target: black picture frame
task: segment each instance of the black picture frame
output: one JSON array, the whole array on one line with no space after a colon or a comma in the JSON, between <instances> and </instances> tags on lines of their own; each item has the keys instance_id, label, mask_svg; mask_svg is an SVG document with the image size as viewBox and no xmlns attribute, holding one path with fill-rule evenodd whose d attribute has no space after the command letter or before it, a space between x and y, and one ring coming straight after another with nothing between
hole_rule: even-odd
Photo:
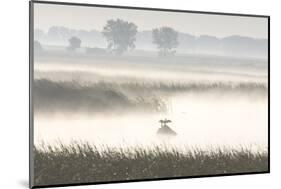
<instances>
[{"instance_id":1,"label":"black picture frame","mask_svg":"<svg viewBox=\"0 0 281 189\"><path fill-rule=\"evenodd\" d=\"M83 3L58 2L54 1L35 1L31 0L29 3L29 187L32 188L62 187L70 186L93 185L101 184L124 183L134 182L151 181L170 180L177 179L200 178L211 177L234 176L242 175L265 174L270 173L270 16L266 15L247 14L235 13L215 12L199 11L172 9L141 7L120 6L112 5L91 4ZM76 6L97 7L119 9L125 9L140 10L153 11L172 12L191 13L200 14L221 15L236 16L249 17L253 17L266 18L268 21L268 85L268 147L268 170L263 172L232 173L230 174L218 174L206 175L173 177L161 178L142 179L130 180L126 180L103 182L95 182L67 184L41 185L34 185L32 182L34 174L32 165L34 160L33 151L34 141L34 136L33 129L34 131L33 122L34 121L33 114L34 116L33 107L33 92L34 70L34 52L33 48L34 34L34 4L48 4L57 5Z\"/></svg>"}]
</instances>

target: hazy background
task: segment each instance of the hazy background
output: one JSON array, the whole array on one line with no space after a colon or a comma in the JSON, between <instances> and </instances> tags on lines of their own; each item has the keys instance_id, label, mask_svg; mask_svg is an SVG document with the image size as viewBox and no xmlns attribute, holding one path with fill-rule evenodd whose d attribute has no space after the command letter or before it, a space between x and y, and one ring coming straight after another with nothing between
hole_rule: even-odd
<instances>
[{"instance_id":1,"label":"hazy background","mask_svg":"<svg viewBox=\"0 0 281 189\"><path fill-rule=\"evenodd\" d=\"M233 35L237 35L255 38L267 38L267 18L263 18L239 16L216 15L187 13L181 13L162 11L137 10L125 9L118 9L94 7L74 6L40 4L35 4L35 20L34 24L35 28L40 28L44 31L47 32L50 27L55 26L62 26L78 30L84 29L85 30L94 30L101 31L106 21L110 19L114 19L118 18L133 22L137 25L140 31L149 30L152 28L163 26L163 25L172 27L178 31L184 33L189 33L196 36L203 35L209 35L221 38Z\"/></svg>"},{"instance_id":2,"label":"hazy background","mask_svg":"<svg viewBox=\"0 0 281 189\"><path fill-rule=\"evenodd\" d=\"M265 148L267 144L267 91L268 87L267 80L267 19L262 18L210 15L183 13L158 12L100 8L45 5L37 5L35 7L35 39L41 43L43 50L35 53L35 77L34 94L35 118L35 138L38 143L43 140L49 143L59 140L66 142L73 140L86 140L96 144L119 145L150 145L164 142L157 139L156 132L159 127L159 119L168 118L172 120L171 127L179 134L174 140L168 142L180 146L226 146L230 147L253 146L253 149ZM135 23L138 27L135 44L136 48L117 57L107 53L106 48L107 43L101 32L107 20L119 18ZM151 29L163 26L169 26L178 31L178 38L179 44L174 57L161 58L157 56L157 48L152 42ZM74 52L67 51L68 39L74 35L82 40L81 47ZM87 48L97 48L99 52L91 54L87 53Z\"/></svg>"},{"instance_id":3,"label":"hazy background","mask_svg":"<svg viewBox=\"0 0 281 189\"><path fill-rule=\"evenodd\" d=\"M152 37L151 30L162 26L171 27L179 32L178 37L180 42L177 51L180 53L187 53L212 54L234 56L246 56L267 58L267 18L248 17L217 15L203 14L181 13L157 11L120 9L115 9L95 7L91 7L39 4L35 4L35 18L34 22L35 34L35 40L39 40L42 44L63 46L67 45L68 39L72 36L78 36L82 41L82 47L95 47L106 48L106 41L101 32L107 20L119 18L136 24L138 28L138 32L136 36L136 49L148 50L152 51L156 48L151 42Z\"/></svg>"}]
</instances>

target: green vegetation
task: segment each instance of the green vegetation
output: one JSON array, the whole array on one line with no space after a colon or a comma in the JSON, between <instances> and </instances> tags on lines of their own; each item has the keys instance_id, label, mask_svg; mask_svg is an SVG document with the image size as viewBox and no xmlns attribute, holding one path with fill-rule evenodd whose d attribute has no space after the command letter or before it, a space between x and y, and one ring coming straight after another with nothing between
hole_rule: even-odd
<instances>
[{"instance_id":1,"label":"green vegetation","mask_svg":"<svg viewBox=\"0 0 281 189\"><path fill-rule=\"evenodd\" d=\"M39 186L44 185L67 183L96 182L141 179L189 176L238 173L255 172L264 172L268 170L268 159L267 152L261 152L255 153L245 149L233 150L235 149L215 149L208 151L197 149L188 150L184 153L176 148L162 148L162 146L156 146L149 148L138 147L134 148L116 148L104 146L101 149L96 146L85 143L78 143L74 142L68 146L61 144L56 146L44 145L34 148L35 160L35 184Z\"/></svg>"}]
</instances>

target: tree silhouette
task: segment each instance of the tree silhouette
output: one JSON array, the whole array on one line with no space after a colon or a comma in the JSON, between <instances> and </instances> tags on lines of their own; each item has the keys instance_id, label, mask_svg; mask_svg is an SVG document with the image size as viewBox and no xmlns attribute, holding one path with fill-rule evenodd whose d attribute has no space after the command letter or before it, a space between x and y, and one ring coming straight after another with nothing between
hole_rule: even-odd
<instances>
[{"instance_id":1,"label":"tree silhouette","mask_svg":"<svg viewBox=\"0 0 281 189\"><path fill-rule=\"evenodd\" d=\"M107 21L107 23L104 27L102 32L105 37L106 38L108 43L107 48L115 54L117 55L121 55L122 54L129 49L133 49L135 48L135 44L134 43L136 39L137 30L137 26L134 23L125 21L120 19L119 19L114 20L112 19Z\"/></svg>"},{"instance_id":2,"label":"tree silhouette","mask_svg":"<svg viewBox=\"0 0 281 189\"><path fill-rule=\"evenodd\" d=\"M162 28L157 28L152 30L153 43L157 45L157 47L159 50L159 56L166 56L175 54L176 51L171 49L178 47L178 33L173 28L167 27L160 27Z\"/></svg>"},{"instance_id":3,"label":"tree silhouette","mask_svg":"<svg viewBox=\"0 0 281 189\"><path fill-rule=\"evenodd\" d=\"M36 40L35 42L34 40L34 51L37 52L41 52L43 50L42 46L40 42Z\"/></svg>"},{"instance_id":4,"label":"tree silhouette","mask_svg":"<svg viewBox=\"0 0 281 189\"><path fill-rule=\"evenodd\" d=\"M68 39L69 43L69 46L67 48L68 50L73 51L74 51L78 48L80 48L81 44L81 40L79 38L75 37L70 37L72 38Z\"/></svg>"}]
</instances>

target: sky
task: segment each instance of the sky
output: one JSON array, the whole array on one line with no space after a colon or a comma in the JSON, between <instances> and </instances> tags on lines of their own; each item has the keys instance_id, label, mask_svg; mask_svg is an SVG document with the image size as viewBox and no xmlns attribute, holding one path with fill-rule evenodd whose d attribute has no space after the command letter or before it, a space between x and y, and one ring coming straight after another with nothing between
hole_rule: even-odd
<instances>
[{"instance_id":1,"label":"sky","mask_svg":"<svg viewBox=\"0 0 281 189\"><path fill-rule=\"evenodd\" d=\"M51 26L62 26L74 29L93 30L101 31L107 20L120 18L127 21L134 22L138 27L138 31L149 30L163 26L169 26L180 32L187 33L198 36L203 35L209 35L221 38L233 35L237 35L258 38L268 38L268 27L267 18L238 16L216 15L205 14L187 13L160 11L138 10L114 8L89 7L81 6L43 4L36 3L34 7L34 28L44 30L46 33Z\"/></svg>"}]
</instances>

